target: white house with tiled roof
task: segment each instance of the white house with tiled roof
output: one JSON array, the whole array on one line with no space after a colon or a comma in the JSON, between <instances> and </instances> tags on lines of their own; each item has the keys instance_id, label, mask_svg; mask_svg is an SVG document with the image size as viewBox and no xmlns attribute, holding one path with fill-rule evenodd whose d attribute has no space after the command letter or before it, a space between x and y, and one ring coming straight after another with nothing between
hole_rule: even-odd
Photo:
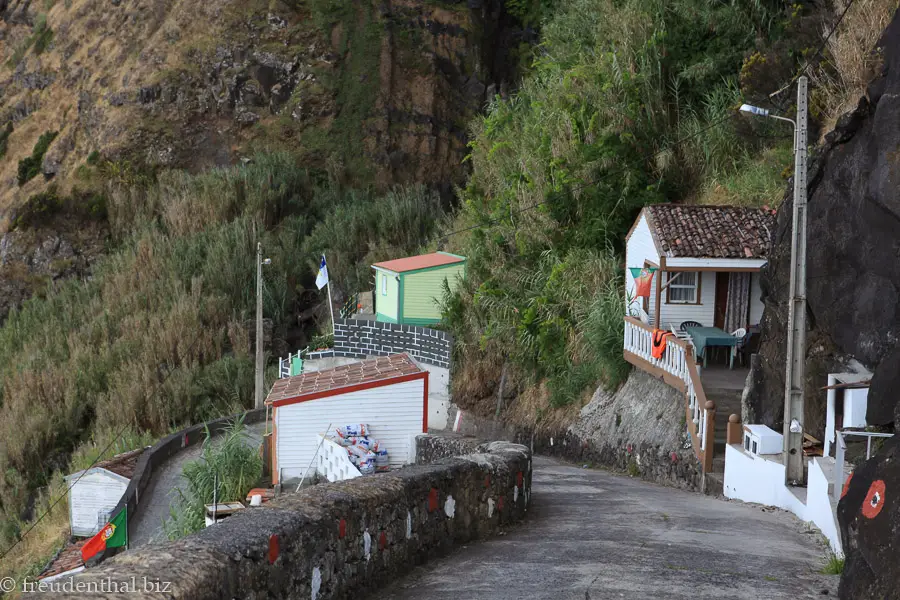
<instances>
[{"instance_id":1,"label":"white house with tiled roof","mask_svg":"<svg viewBox=\"0 0 900 600\"><path fill-rule=\"evenodd\" d=\"M272 409L273 435L272 471L274 484L298 479L317 470L313 463L319 443L319 434L328 433L329 424L333 428L351 424L365 424L370 428L371 434L388 452L391 467L399 467L407 463L414 452L416 435L428 432L428 371L422 368L405 353L375 358L277 380L266 398L266 405Z\"/></svg>"},{"instance_id":2,"label":"white house with tiled roof","mask_svg":"<svg viewBox=\"0 0 900 600\"><path fill-rule=\"evenodd\" d=\"M774 211L754 208L717 206L697 206L666 204L645 207L640 213L626 239L626 289L629 295L626 314L639 316L646 322L665 329L678 328L682 322L693 321L707 327L717 327L729 332L758 325L763 311L760 284L760 269L765 265L775 225ZM649 297L635 298L635 280L630 271L631 267L653 267L659 270L653 276Z\"/></svg>"}]
</instances>

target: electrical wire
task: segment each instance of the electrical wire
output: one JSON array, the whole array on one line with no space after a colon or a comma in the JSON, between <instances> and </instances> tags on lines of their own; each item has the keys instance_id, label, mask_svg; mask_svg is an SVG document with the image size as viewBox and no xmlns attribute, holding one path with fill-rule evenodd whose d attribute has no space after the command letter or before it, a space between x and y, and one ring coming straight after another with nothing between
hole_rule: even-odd
<instances>
[{"instance_id":1,"label":"electrical wire","mask_svg":"<svg viewBox=\"0 0 900 600\"><path fill-rule=\"evenodd\" d=\"M101 462L101 458L111 449L114 444L131 424L127 422L103 449L88 467L82 471L80 475L67 487L65 492L54 500L43 514L26 529L12 545L0 554L0 561L2 561L12 550L16 548L37 525L64 499L68 496L69 491L86 475L89 470ZM169 369L149 395L148 399L152 397L159 392L171 376L175 369ZM200 341L200 336L197 336L188 348L187 356L189 356Z\"/></svg>"}]
</instances>

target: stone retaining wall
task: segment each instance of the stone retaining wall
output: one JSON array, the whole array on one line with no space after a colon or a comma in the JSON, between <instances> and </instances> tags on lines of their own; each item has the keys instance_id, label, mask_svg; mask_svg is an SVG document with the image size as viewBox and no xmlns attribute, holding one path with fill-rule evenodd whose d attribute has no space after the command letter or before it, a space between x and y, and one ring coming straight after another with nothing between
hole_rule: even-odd
<instances>
[{"instance_id":1,"label":"stone retaining wall","mask_svg":"<svg viewBox=\"0 0 900 600\"><path fill-rule=\"evenodd\" d=\"M454 546L497 533L503 526L523 519L529 504L531 485L531 455L525 446L495 441L484 446L485 452L441 460L433 464L412 466L393 472L311 487L296 494L286 494L261 507L252 508L185 539L129 552L59 583L82 592L48 590L37 597L70 598L114 598L121 594L97 592L115 585L136 587L130 598L165 598L200 600L227 598L310 598L314 600L368 596L380 584L393 580L417 565L447 552ZM167 593L159 594L160 587L167 587Z\"/></svg>"},{"instance_id":2,"label":"stone retaining wall","mask_svg":"<svg viewBox=\"0 0 900 600\"><path fill-rule=\"evenodd\" d=\"M322 358L328 356L363 358L369 356L384 356L397 353L406 352L418 361L439 367L448 368L451 360L452 336L443 331L417 326L396 324L367 320L337 318L335 322L334 347L326 353L310 353L306 358Z\"/></svg>"},{"instance_id":3,"label":"stone retaining wall","mask_svg":"<svg viewBox=\"0 0 900 600\"><path fill-rule=\"evenodd\" d=\"M448 432L437 434L425 434L416 436L416 464L430 464L444 458L481 452L486 445L484 441L477 438Z\"/></svg>"}]
</instances>

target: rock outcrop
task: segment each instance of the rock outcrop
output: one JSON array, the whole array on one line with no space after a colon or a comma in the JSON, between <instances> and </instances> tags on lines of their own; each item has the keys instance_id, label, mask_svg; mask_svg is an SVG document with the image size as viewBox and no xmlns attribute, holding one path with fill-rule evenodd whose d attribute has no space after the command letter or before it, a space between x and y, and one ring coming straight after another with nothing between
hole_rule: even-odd
<instances>
[{"instance_id":1,"label":"rock outcrop","mask_svg":"<svg viewBox=\"0 0 900 600\"><path fill-rule=\"evenodd\" d=\"M815 156L810 169L808 223L808 339L805 429L821 437L824 429L826 374L830 372L866 368L874 373L868 401L867 422L887 426L900 418L897 390L900 356L900 188L897 184L900 173L900 17L895 17L878 44L879 69L856 109L843 117ZM841 584L841 598L900 598L897 580L900 516L895 490L900 489L896 439L856 470L838 510L847 561ZM752 383L745 400L745 418L782 429L791 220L790 200L780 210L773 251L763 281L765 311L762 327L763 342L752 372Z\"/></svg>"},{"instance_id":2,"label":"rock outcrop","mask_svg":"<svg viewBox=\"0 0 900 600\"><path fill-rule=\"evenodd\" d=\"M869 399L870 423L886 424L893 421L895 398L885 392L891 373L896 374L900 333L900 189L896 186L900 169L900 45L900 23L895 19L880 42L884 58L883 71L869 86L868 97L861 99L856 109L843 117L815 156L809 171L807 271L808 310L807 399L806 430L816 436L824 433L825 395L821 390L828 372L865 368L876 373ZM780 210L772 250L762 283L765 306L760 353L752 375L754 381L746 403L749 419L781 429L783 412L787 308L791 243L791 201L789 197Z\"/></svg>"}]
</instances>

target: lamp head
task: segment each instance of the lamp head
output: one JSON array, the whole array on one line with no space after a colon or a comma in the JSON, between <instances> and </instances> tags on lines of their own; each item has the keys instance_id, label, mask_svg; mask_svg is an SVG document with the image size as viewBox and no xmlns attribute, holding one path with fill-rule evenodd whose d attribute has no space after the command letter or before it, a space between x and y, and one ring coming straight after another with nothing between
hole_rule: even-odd
<instances>
[{"instance_id":1,"label":"lamp head","mask_svg":"<svg viewBox=\"0 0 900 600\"><path fill-rule=\"evenodd\" d=\"M741 113L742 112L760 116L769 116L769 110L747 104L742 104L739 109Z\"/></svg>"},{"instance_id":2,"label":"lamp head","mask_svg":"<svg viewBox=\"0 0 900 600\"><path fill-rule=\"evenodd\" d=\"M272 260L269 258L267 258L262 261L262 265L270 265L272 264Z\"/></svg>"}]
</instances>

